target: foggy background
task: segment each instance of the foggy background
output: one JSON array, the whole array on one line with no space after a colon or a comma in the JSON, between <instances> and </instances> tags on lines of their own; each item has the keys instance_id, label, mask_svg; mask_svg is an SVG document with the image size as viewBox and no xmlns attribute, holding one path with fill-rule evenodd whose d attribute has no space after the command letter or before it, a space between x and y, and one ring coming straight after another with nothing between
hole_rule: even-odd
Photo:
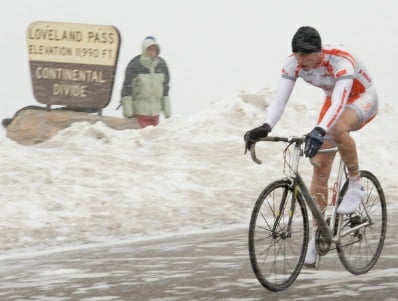
<instances>
[{"instance_id":1,"label":"foggy background","mask_svg":"<svg viewBox=\"0 0 398 301\"><path fill-rule=\"evenodd\" d=\"M121 116L121 110L114 111L118 104L126 66L131 58L140 53L142 40L149 35L155 36L161 47L161 56L167 60L171 74L171 85L170 96L174 115L192 114L206 107L213 102L243 90L256 92L264 88L276 89L280 70L290 52L290 41L297 28L303 25L312 25L318 29L325 43L342 44L355 51L366 64L374 80L381 104L395 102L395 77L392 72L398 67L396 60L398 23L392 1L338 1L329 2L310 0L297 1L231 0L182 0L122 1L88 0L84 1L70 0L17 0L4 2L0 8L0 24L2 69L0 73L0 98L1 102L0 119L13 116L18 109L28 105L41 105L33 97L29 68L26 38L26 31L30 23L36 21L45 21L111 25L117 27L121 36L121 46L112 98L108 107L104 109L104 115ZM320 103L321 91L298 81L292 98Z\"/></svg>"}]
</instances>

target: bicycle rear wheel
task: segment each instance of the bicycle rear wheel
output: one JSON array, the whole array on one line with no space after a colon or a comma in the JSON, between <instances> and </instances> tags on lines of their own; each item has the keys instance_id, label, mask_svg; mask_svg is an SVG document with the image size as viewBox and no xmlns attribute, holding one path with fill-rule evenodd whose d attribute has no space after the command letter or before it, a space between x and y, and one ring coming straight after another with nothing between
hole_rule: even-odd
<instances>
[{"instance_id":1,"label":"bicycle rear wheel","mask_svg":"<svg viewBox=\"0 0 398 301\"><path fill-rule=\"evenodd\" d=\"M254 207L251 218L249 230L249 251L251 264L256 277L263 286L272 291L280 291L285 289L293 283L299 274L303 265L308 243L309 235L309 230L307 210L302 196L298 189L294 194L290 180L280 180L272 183L265 188L258 198Z\"/></svg>"},{"instance_id":2,"label":"bicycle rear wheel","mask_svg":"<svg viewBox=\"0 0 398 301\"><path fill-rule=\"evenodd\" d=\"M381 253L386 235L387 219L386 203L384 193L378 180L373 174L368 171L361 171L360 173L362 184L366 192L365 197L358 210L354 214L341 216L338 218L342 218L342 233L355 227L363 223L370 222L370 224L359 229L341 238L341 242L336 245L339 257L344 267L350 272L354 274L362 274L368 272L376 263ZM343 196L348 187L348 179L341 190ZM339 200L339 204L342 200L342 196Z\"/></svg>"}]
</instances>

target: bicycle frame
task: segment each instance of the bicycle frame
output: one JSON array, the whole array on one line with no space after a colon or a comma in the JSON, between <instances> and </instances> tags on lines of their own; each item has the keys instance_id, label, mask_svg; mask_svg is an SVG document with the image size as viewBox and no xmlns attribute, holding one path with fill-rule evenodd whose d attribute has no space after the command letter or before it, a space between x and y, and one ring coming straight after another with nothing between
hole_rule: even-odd
<instances>
[{"instance_id":1,"label":"bicycle frame","mask_svg":"<svg viewBox=\"0 0 398 301\"><path fill-rule=\"evenodd\" d=\"M290 177L293 181L293 185L297 185L300 191L304 197L306 203L316 221L321 232L328 241L333 241L333 233L322 213L318 205L311 195L298 170L300 158L303 155L300 143L296 142L294 147L292 168L290 173ZM334 224L334 221L331 220L331 224ZM294 190L296 194L298 190Z\"/></svg>"},{"instance_id":2,"label":"bicycle frame","mask_svg":"<svg viewBox=\"0 0 398 301\"><path fill-rule=\"evenodd\" d=\"M300 159L303 155L302 146L304 142L304 137L291 137L287 138L279 137L266 137L259 140L262 141L275 141L273 142L281 141L293 144L294 142L294 147L292 160L289 177L292 182L292 187L297 187L300 192L303 196L307 206L310 210L314 219L317 221L318 227L323 237L327 239L328 242L338 243L341 238L367 225L371 224L371 220L369 215L366 211L369 220L361 224L343 232L341 232L342 226L342 219L339 219L337 227L336 235L334 235L335 222L338 217L337 214L337 206L333 206L333 208L329 224L320 209L319 206L310 193L298 170ZM340 159L336 184L336 200L339 199L343 183L345 172L345 166L343 160ZM250 149L252 160L258 164L263 163L256 156L254 146ZM338 152L337 146L333 148L324 149L319 151L321 153ZM316 165L316 162L311 161L312 165ZM293 189L294 193L297 193L297 189Z\"/></svg>"}]
</instances>

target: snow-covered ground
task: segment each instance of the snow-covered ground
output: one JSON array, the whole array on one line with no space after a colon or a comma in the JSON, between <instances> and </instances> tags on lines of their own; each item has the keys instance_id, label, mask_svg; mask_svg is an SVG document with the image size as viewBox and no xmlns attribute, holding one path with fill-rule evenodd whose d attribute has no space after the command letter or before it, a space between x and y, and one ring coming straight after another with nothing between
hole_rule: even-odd
<instances>
[{"instance_id":1,"label":"snow-covered ground","mask_svg":"<svg viewBox=\"0 0 398 301\"><path fill-rule=\"evenodd\" d=\"M241 92L218 101L191 117L174 117L162 121L159 126L136 130L115 131L100 123L93 125L79 123L61 132L52 139L42 144L33 146L20 146L2 135L0 150L0 248L4 254L36 249L36 250L128 239L139 239L178 232L214 229L247 222L255 199L266 183L281 176L283 144L258 145L258 156L265 162L260 166L252 162L249 156L243 156L244 145L242 137L245 131L262 123L265 109L272 96L272 91L264 90L255 93ZM382 105L377 118L355 135L359 150L361 168L373 171L381 180L390 206L394 206L398 192L395 150L398 145L398 137L393 133L398 112L386 105ZM272 133L278 135L301 135L313 128L320 102L307 103L293 100L289 103L284 115ZM302 169L306 177L310 175L310 167L307 160L303 160Z\"/></svg>"}]
</instances>

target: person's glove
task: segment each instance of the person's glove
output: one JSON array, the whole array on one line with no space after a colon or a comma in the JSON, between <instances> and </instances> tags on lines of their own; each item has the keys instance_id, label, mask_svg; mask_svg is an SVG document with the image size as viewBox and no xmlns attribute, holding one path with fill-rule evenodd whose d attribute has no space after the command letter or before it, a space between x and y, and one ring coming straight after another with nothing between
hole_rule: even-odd
<instances>
[{"instance_id":1,"label":"person's glove","mask_svg":"<svg viewBox=\"0 0 398 301\"><path fill-rule=\"evenodd\" d=\"M133 100L131 96L123 96L120 102L122 106L123 110L123 114L125 116L123 117L130 118L134 117L134 111L133 104Z\"/></svg>"},{"instance_id":2,"label":"person's glove","mask_svg":"<svg viewBox=\"0 0 398 301\"><path fill-rule=\"evenodd\" d=\"M315 127L311 132L306 135L305 142L305 147L304 152L305 156L311 158L316 155L316 154L322 145L323 143L324 137L326 134L325 130L319 127Z\"/></svg>"},{"instance_id":3,"label":"person's glove","mask_svg":"<svg viewBox=\"0 0 398 301\"><path fill-rule=\"evenodd\" d=\"M244 152L246 155L247 150L250 150L251 146L257 142L260 138L267 137L268 133L271 132L271 128L272 129L270 125L266 123L264 123L264 124L260 126L246 132L244 136L245 146L245 152Z\"/></svg>"},{"instance_id":4,"label":"person's glove","mask_svg":"<svg viewBox=\"0 0 398 301\"><path fill-rule=\"evenodd\" d=\"M165 118L170 118L171 116L170 100L168 96L163 96L161 100L161 104L162 110L164 114Z\"/></svg>"}]
</instances>

